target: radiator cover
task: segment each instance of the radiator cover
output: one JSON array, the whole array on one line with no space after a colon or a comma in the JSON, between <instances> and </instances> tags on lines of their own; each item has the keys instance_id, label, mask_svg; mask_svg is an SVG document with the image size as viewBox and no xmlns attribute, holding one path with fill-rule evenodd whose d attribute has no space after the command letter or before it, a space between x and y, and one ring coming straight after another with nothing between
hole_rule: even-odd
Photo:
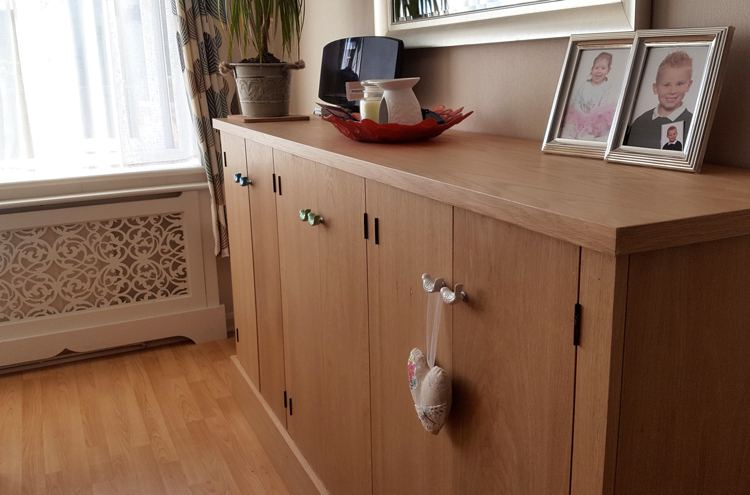
<instances>
[{"instance_id":1,"label":"radiator cover","mask_svg":"<svg viewBox=\"0 0 750 495\"><path fill-rule=\"evenodd\" d=\"M184 336L200 342L227 337L224 309L218 302L216 277L209 216L201 214L202 193L189 191L172 198L129 201L109 204L0 215L0 367L49 358L65 350L84 352L173 336Z\"/></svg>"}]
</instances>

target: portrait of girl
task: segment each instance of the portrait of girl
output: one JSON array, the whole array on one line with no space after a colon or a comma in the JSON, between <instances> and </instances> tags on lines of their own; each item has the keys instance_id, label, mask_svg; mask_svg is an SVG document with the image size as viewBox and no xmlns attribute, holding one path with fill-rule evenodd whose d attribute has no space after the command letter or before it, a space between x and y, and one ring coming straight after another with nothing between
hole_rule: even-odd
<instances>
[{"instance_id":1,"label":"portrait of girl","mask_svg":"<svg viewBox=\"0 0 750 495\"><path fill-rule=\"evenodd\" d=\"M623 87L625 68L629 50L620 48L605 51L597 50L584 50L580 58L577 71L564 116L559 137L578 140L607 142L618 100Z\"/></svg>"}]
</instances>

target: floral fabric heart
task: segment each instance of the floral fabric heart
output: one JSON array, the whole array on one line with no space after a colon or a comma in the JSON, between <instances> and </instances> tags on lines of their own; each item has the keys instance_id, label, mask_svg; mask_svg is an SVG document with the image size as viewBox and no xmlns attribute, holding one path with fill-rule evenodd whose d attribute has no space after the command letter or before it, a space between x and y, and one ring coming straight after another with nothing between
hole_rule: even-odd
<instances>
[{"instance_id":1,"label":"floral fabric heart","mask_svg":"<svg viewBox=\"0 0 750 495\"><path fill-rule=\"evenodd\" d=\"M414 348L409 355L408 366L409 383L417 414L420 421L426 430L433 434L437 435L445 423L451 408L452 394L451 381L446 371L437 366L430 368L426 359L418 348Z\"/></svg>"}]
</instances>

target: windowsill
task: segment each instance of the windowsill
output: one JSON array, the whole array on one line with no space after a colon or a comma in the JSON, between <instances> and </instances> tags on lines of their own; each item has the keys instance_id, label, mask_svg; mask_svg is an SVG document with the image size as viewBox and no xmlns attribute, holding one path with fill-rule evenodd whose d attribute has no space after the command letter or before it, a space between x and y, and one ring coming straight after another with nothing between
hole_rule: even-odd
<instances>
[{"instance_id":1,"label":"windowsill","mask_svg":"<svg viewBox=\"0 0 750 495\"><path fill-rule=\"evenodd\" d=\"M206 183L206 173L198 161L183 164L159 165L123 169L97 170L94 175L90 172L82 171L79 175L54 179L25 177L24 181L14 181L13 177L9 178L0 176L0 209L15 201L41 200L53 197L79 196L82 200L88 195L94 195L119 191L135 191L142 189L151 192L161 187L165 188L183 185Z\"/></svg>"}]
</instances>

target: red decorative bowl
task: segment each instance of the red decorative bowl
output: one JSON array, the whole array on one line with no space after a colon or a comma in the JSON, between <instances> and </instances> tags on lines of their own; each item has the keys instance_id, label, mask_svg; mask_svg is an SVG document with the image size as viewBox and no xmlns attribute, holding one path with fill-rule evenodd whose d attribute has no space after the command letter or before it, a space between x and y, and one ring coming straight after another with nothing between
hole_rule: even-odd
<instances>
[{"instance_id":1,"label":"red decorative bowl","mask_svg":"<svg viewBox=\"0 0 750 495\"><path fill-rule=\"evenodd\" d=\"M386 143L410 142L430 139L436 137L446 130L461 122L474 112L463 114L459 112L447 118L444 124L439 124L433 119L429 118L415 125L385 124L378 124L371 120L367 119L360 121L348 120L346 121L333 115L326 115L321 118L331 123L344 135L356 141Z\"/></svg>"}]
</instances>

